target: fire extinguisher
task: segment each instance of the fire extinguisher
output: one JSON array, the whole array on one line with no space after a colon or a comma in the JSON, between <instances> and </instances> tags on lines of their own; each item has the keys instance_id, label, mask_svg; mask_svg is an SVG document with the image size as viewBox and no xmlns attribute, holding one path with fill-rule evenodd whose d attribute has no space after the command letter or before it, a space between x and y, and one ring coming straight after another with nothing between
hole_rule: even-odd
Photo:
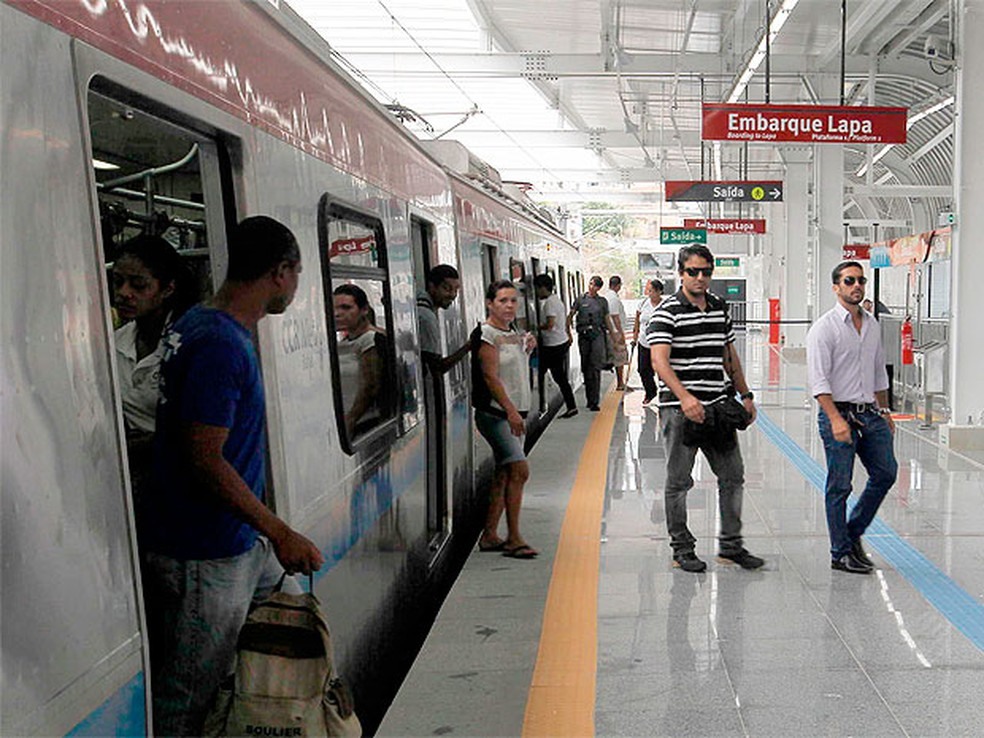
<instances>
[{"instance_id":1,"label":"fire extinguisher","mask_svg":"<svg viewBox=\"0 0 984 738\"><path fill-rule=\"evenodd\" d=\"M911 365L914 363L913 356L913 330L910 316L907 316L901 326L901 361L902 365Z\"/></svg>"}]
</instances>

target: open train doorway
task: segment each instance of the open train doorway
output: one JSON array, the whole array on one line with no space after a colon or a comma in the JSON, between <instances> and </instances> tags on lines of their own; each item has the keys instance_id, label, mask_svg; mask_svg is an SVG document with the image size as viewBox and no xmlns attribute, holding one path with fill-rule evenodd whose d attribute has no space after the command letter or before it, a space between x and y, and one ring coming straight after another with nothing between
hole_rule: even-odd
<instances>
[{"instance_id":1,"label":"open train doorway","mask_svg":"<svg viewBox=\"0 0 984 738\"><path fill-rule=\"evenodd\" d=\"M435 265L434 225L413 215L410 219L414 276L417 298L418 324L422 360L426 439L426 509L428 533L428 546L432 555L437 555L450 533L450 509L447 450L447 393L444 374L434 363L427 360L427 354L444 356L439 329L442 319L427 290L427 275Z\"/></svg>"}]
</instances>

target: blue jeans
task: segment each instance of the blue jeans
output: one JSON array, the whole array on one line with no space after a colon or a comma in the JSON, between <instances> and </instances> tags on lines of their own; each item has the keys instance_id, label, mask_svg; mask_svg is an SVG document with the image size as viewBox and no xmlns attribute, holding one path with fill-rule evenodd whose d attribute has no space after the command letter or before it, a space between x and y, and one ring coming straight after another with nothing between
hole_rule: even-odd
<instances>
[{"instance_id":1,"label":"blue jeans","mask_svg":"<svg viewBox=\"0 0 984 738\"><path fill-rule=\"evenodd\" d=\"M844 443L834 439L829 418L821 409L818 416L819 432L824 445L827 465L827 475L825 489L826 512L832 558L837 559L849 552L854 541L860 539L874 518L882 501L896 479L898 468L893 449L893 435L887 421L874 410L851 414L851 434L851 442ZM868 474L868 483L847 518L847 501L852 489L852 480L855 455L860 459Z\"/></svg>"},{"instance_id":2,"label":"blue jeans","mask_svg":"<svg viewBox=\"0 0 984 738\"><path fill-rule=\"evenodd\" d=\"M160 736L200 736L205 718L223 679L232 672L238 635L252 603L261 601L271 594L283 572L268 540L261 536L250 550L237 556L221 559L184 561L149 552L144 557L144 591L151 651L154 734ZM287 577L283 589L287 592L298 593L302 590L292 577Z\"/></svg>"},{"instance_id":3,"label":"blue jeans","mask_svg":"<svg viewBox=\"0 0 984 738\"><path fill-rule=\"evenodd\" d=\"M674 555L694 552L696 540L687 525L686 493L693 487L692 471L698 448L683 444L683 429L686 418L679 407L660 407L661 426L667 461L665 491L665 505L668 531ZM737 444L726 451L712 447L701 449L718 481L718 497L721 522L718 551L723 554L738 554L743 548L741 514L743 494L744 469L740 449Z\"/></svg>"}]
</instances>

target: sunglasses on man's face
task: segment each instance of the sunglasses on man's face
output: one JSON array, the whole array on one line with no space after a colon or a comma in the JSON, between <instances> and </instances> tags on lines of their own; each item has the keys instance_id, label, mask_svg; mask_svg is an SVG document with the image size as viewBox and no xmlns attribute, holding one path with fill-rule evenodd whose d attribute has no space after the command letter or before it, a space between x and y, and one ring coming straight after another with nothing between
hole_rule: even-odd
<instances>
[{"instance_id":1,"label":"sunglasses on man's face","mask_svg":"<svg viewBox=\"0 0 984 738\"><path fill-rule=\"evenodd\" d=\"M849 287L853 286L856 282L863 286L868 282L867 278L863 276L858 277L850 276L846 276L841 279L841 283Z\"/></svg>"},{"instance_id":2,"label":"sunglasses on man's face","mask_svg":"<svg viewBox=\"0 0 984 738\"><path fill-rule=\"evenodd\" d=\"M712 275L714 270L713 267L699 268L688 267L684 268L684 272L691 277L696 277L701 274L706 277L710 278Z\"/></svg>"}]
</instances>

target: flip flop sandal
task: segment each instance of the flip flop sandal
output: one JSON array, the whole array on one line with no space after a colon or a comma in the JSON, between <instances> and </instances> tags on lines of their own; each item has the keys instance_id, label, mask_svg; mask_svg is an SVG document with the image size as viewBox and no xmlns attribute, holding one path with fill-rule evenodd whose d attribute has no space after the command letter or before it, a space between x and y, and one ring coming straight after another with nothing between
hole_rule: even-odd
<instances>
[{"instance_id":1,"label":"flip flop sandal","mask_svg":"<svg viewBox=\"0 0 984 738\"><path fill-rule=\"evenodd\" d=\"M505 548L502 555L506 557L518 559L532 559L538 557L538 552L526 544L511 549Z\"/></svg>"}]
</instances>

